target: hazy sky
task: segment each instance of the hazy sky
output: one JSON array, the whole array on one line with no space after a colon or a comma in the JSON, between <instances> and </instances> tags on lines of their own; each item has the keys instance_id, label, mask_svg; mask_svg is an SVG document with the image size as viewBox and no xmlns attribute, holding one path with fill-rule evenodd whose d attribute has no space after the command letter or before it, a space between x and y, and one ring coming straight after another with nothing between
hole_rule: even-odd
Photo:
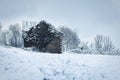
<instances>
[{"instance_id":1,"label":"hazy sky","mask_svg":"<svg viewBox=\"0 0 120 80\"><path fill-rule=\"evenodd\" d=\"M89 41L89 40L91 41L96 34L102 34L110 36L111 40L112 40L116 47L120 48L120 0L0 0L0 21L1 21L3 25L13 24L14 23L19 22L23 20L29 20L36 21L45 20L50 23L56 26L64 25L71 28L77 32L82 40Z\"/></svg>"}]
</instances>

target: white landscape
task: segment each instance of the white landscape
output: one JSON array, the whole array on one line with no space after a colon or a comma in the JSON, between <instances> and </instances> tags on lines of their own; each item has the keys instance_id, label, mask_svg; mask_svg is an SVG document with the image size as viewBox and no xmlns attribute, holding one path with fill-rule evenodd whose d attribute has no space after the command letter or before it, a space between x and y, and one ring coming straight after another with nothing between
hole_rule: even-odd
<instances>
[{"instance_id":1,"label":"white landscape","mask_svg":"<svg viewBox=\"0 0 120 80\"><path fill-rule=\"evenodd\" d=\"M120 80L120 34L120 0L0 0L0 80Z\"/></svg>"},{"instance_id":2,"label":"white landscape","mask_svg":"<svg viewBox=\"0 0 120 80\"><path fill-rule=\"evenodd\" d=\"M120 80L120 56L110 55L97 55L81 54L77 54L67 53L58 54L44 53L30 51L26 51L22 49L10 47L4 47L0 46L0 80Z\"/></svg>"}]
</instances>

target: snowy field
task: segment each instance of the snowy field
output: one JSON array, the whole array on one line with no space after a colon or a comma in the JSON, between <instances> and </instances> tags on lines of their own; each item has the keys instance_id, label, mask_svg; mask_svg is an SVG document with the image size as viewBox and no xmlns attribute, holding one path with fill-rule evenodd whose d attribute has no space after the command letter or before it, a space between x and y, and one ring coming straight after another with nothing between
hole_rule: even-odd
<instances>
[{"instance_id":1,"label":"snowy field","mask_svg":"<svg viewBox=\"0 0 120 80\"><path fill-rule=\"evenodd\" d=\"M1 47L0 45L0 80L120 80L120 56L103 55L99 55L75 54L54 54L44 53L40 53L29 51L27 51L20 49L8 47Z\"/></svg>"}]
</instances>

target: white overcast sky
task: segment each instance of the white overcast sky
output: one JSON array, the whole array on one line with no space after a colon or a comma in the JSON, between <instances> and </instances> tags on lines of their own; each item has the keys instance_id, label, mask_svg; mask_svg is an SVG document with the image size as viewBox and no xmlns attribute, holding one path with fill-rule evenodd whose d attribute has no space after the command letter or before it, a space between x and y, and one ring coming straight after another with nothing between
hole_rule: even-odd
<instances>
[{"instance_id":1,"label":"white overcast sky","mask_svg":"<svg viewBox=\"0 0 120 80\"><path fill-rule=\"evenodd\" d=\"M110 36L110 37L112 41L115 45L116 47L120 48L120 0L0 0L0 21L1 21L3 25L13 24L19 22L23 20L35 21L39 22L41 20L45 20L50 23L56 26L64 25L71 28L77 32L82 40L89 41L91 41L96 34L101 34Z\"/></svg>"}]
</instances>

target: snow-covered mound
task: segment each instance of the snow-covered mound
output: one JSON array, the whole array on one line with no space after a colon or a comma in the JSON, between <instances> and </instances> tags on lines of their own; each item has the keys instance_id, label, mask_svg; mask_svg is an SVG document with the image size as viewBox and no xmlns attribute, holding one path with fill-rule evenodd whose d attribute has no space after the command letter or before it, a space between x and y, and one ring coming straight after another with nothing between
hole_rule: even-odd
<instances>
[{"instance_id":1,"label":"snow-covered mound","mask_svg":"<svg viewBox=\"0 0 120 80\"><path fill-rule=\"evenodd\" d=\"M40 53L30 51L26 51L21 49L14 48L8 47L10 48L0 47L0 80L120 80L120 56L95 55L71 54L58 54Z\"/></svg>"}]
</instances>

